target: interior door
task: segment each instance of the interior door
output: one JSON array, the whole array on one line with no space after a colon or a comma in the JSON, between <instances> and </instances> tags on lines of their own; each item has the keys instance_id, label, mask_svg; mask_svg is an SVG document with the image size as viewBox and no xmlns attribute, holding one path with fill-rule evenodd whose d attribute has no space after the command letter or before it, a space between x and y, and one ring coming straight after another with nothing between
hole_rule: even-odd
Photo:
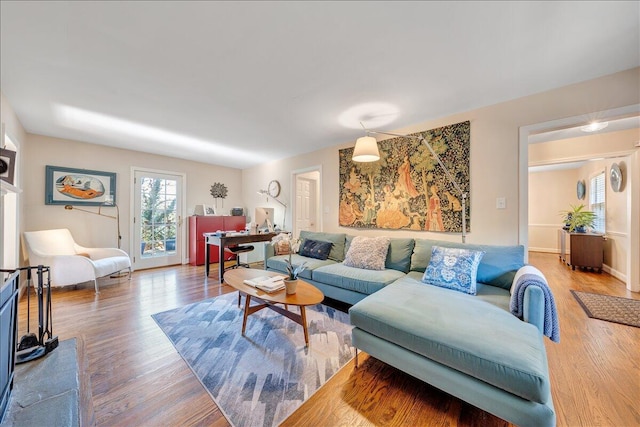
<instances>
[{"instance_id":1,"label":"interior door","mask_svg":"<svg viewBox=\"0 0 640 427\"><path fill-rule=\"evenodd\" d=\"M183 179L182 175L135 170L134 175L134 234L133 263L135 269L141 269L180 264L182 251L183 231L181 214L183 207L182 183Z\"/></svg>"},{"instance_id":2,"label":"interior door","mask_svg":"<svg viewBox=\"0 0 640 427\"><path fill-rule=\"evenodd\" d=\"M316 225L315 216L316 208L315 181L310 180L305 178L297 177L296 182L296 210L295 214L296 224L296 229L298 232L303 230L310 231L316 231Z\"/></svg>"}]
</instances>

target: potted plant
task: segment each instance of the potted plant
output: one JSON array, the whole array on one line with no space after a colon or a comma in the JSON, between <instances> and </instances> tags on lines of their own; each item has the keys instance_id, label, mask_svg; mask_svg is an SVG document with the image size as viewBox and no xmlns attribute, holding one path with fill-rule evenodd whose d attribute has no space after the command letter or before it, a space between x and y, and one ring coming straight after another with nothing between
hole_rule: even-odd
<instances>
[{"instance_id":1,"label":"potted plant","mask_svg":"<svg viewBox=\"0 0 640 427\"><path fill-rule=\"evenodd\" d=\"M593 228L595 225L595 221L597 218L596 214L592 211L585 210L585 205L581 204L576 206L572 205L570 210L565 211L561 211L561 214L565 223L565 228L570 232L577 232L582 233L586 232L586 228Z\"/></svg>"},{"instance_id":2,"label":"potted plant","mask_svg":"<svg viewBox=\"0 0 640 427\"><path fill-rule=\"evenodd\" d=\"M297 266L293 266L290 260L286 259L285 262L288 265L286 266L288 273L288 278L284 279L286 291L287 294L295 294L297 285L298 275L306 269L306 261Z\"/></svg>"},{"instance_id":3,"label":"potted plant","mask_svg":"<svg viewBox=\"0 0 640 427\"><path fill-rule=\"evenodd\" d=\"M280 242L284 242L288 244L288 259L285 259L286 268L288 273L288 277L284 279L286 291L287 294L295 294L297 285L298 275L306 269L306 261L295 267L292 262L292 254L296 252L300 245L300 238L293 239L292 233L281 233L273 238L271 242L274 246Z\"/></svg>"}]
</instances>

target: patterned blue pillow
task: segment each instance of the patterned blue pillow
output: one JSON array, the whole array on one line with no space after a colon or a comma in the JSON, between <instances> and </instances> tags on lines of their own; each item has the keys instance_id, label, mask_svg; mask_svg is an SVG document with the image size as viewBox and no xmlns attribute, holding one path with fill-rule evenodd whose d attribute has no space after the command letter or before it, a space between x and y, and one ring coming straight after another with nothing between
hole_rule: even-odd
<instances>
[{"instance_id":1,"label":"patterned blue pillow","mask_svg":"<svg viewBox=\"0 0 640 427\"><path fill-rule=\"evenodd\" d=\"M485 252L481 251L458 248L450 248L435 246L432 249L431 258L422 279L424 283L446 288L474 295L476 294L476 277L479 264Z\"/></svg>"},{"instance_id":2,"label":"patterned blue pillow","mask_svg":"<svg viewBox=\"0 0 640 427\"><path fill-rule=\"evenodd\" d=\"M308 239L305 240L299 252L299 255L322 260L326 260L331 250L333 243L324 241L320 241Z\"/></svg>"}]
</instances>

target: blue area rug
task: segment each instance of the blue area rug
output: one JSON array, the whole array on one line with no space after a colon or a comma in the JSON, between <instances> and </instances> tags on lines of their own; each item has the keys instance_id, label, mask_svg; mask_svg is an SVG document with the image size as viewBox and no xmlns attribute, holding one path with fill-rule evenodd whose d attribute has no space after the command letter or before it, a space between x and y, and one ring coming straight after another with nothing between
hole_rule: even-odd
<instances>
[{"instance_id":1,"label":"blue area rug","mask_svg":"<svg viewBox=\"0 0 640 427\"><path fill-rule=\"evenodd\" d=\"M238 296L236 292L153 315L154 319L212 397L229 422L235 426L276 426L282 422L341 368L354 357L355 351L351 342L351 328L347 314L321 304L306 308L310 346L305 348L302 326L271 310L264 309L249 316L245 336L241 335L243 312L237 305Z\"/></svg>"}]
</instances>

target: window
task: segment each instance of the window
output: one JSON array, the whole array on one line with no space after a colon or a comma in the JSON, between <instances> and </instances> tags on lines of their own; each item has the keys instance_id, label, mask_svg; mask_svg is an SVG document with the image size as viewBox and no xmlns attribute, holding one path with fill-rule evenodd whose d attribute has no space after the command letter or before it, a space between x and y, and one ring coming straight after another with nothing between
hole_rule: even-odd
<instances>
[{"instance_id":1,"label":"window","mask_svg":"<svg viewBox=\"0 0 640 427\"><path fill-rule=\"evenodd\" d=\"M589 210L593 211L596 215L595 225L592 231L600 233L605 233L605 214L606 210L605 195L605 172L602 171L591 177L590 181L589 196Z\"/></svg>"}]
</instances>

